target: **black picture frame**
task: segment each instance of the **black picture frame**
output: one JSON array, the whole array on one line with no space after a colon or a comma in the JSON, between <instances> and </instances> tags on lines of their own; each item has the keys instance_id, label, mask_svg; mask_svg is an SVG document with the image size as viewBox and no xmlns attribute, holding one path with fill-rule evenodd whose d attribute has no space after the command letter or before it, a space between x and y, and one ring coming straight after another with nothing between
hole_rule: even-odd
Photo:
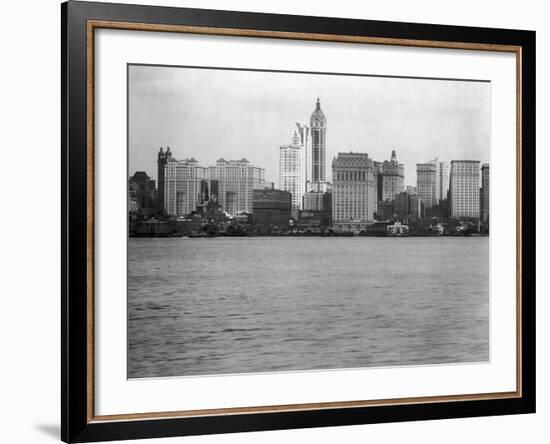
<instances>
[{"instance_id":1,"label":"black picture frame","mask_svg":"<svg viewBox=\"0 0 550 444\"><path fill-rule=\"evenodd\" d=\"M528 413L535 412L535 110L535 31L529 31L375 21L365 20L222 11L70 1L61 5L62 113L61 133L62 139L61 175L62 193L62 241L61 386L61 439L66 442L83 442L301 428ZM520 343L521 351L521 395L511 398L415 403L270 412L261 412L191 417L97 421L90 417L89 376L93 370L88 359L90 333L94 331L87 298L90 283L88 222L90 215L87 147L89 142L87 96L87 33L89 20L238 29L339 36L365 36L384 39L404 39L417 41L458 42L491 45L511 45L521 48L521 185L518 197L521 201L521 255L518 259L521 271Z\"/></svg>"}]
</instances>

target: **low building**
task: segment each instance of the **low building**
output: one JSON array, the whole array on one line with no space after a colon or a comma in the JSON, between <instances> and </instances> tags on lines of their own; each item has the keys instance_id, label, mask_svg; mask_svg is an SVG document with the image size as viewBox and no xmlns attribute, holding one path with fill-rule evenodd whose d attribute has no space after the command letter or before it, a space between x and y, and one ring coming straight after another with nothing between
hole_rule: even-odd
<instances>
[{"instance_id":1,"label":"low building","mask_svg":"<svg viewBox=\"0 0 550 444\"><path fill-rule=\"evenodd\" d=\"M253 201L252 205L253 213L253 223L258 234L271 234L288 230L292 207L292 197L290 192L274 189L259 189L253 191Z\"/></svg>"},{"instance_id":2,"label":"low building","mask_svg":"<svg viewBox=\"0 0 550 444\"><path fill-rule=\"evenodd\" d=\"M309 234L318 234L323 232L324 228L329 225L323 223L323 220L317 215L310 215L304 216L303 211L302 214L296 225L298 232Z\"/></svg>"},{"instance_id":3,"label":"low building","mask_svg":"<svg viewBox=\"0 0 550 444\"><path fill-rule=\"evenodd\" d=\"M388 231L387 227L392 223L388 221L378 221L368 225L360 234L364 236L368 236L383 237L387 236Z\"/></svg>"},{"instance_id":4,"label":"low building","mask_svg":"<svg viewBox=\"0 0 550 444\"><path fill-rule=\"evenodd\" d=\"M194 215L188 218L171 218L167 220L158 220L154 218L146 220L138 220L130 221L129 226L129 237L179 237L189 235L194 232L202 231L203 221L201 215Z\"/></svg>"},{"instance_id":5,"label":"low building","mask_svg":"<svg viewBox=\"0 0 550 444\"><path fill-rule=\"evenodd\" d=\"M315 220L315 221L319 221L319 226L325 228L332 226L332 217L331 212L327 211L302 211L299 218L298 222L298 226L306 225L310 223Z\"/></svg>"}]
</instances>

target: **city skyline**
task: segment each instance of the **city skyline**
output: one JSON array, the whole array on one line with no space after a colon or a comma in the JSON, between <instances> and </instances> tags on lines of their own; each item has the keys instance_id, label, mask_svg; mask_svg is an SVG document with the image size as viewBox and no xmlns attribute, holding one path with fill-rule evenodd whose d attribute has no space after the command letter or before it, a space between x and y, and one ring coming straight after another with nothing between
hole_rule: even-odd
<instances>
[{"instance_id":1,"label":"city skyline","mask_svg":"<svg viewBox=\"0 0 550 444\"><path fill-rule=\"evenodd\" d=\"M292 218L300 219L303 208L305 217L326 215L327 210L332 209L332 222L339 228L349 228L349 223L371 223L375 220L401 218L405 220L438 217L472 218L489 226L489 164L474 160L451 160L450 176L447 172L448 164L436 158L427 163L417 164L417 187L403 186L402 167L394 150L390 161L376 162L365 153L338 153L331 165L335 181L331 183L320 181L305 183L303 171L304 147L300 146L300 138L295 130L292 144L281 147L281 163L280 168L283 185L280 190L265 180L265 169L252 165L247 159L233 160L218 159L215 166L203 167L195 158L175 159L169 149L165 151L161 147L158 153L158 172L161 179L156 187L155 181L144 171L136 172L129 180L130 212L155 209L156 214L162 216L190 216L201 208L205 209L210 203L228 216L253 213L255 191L270 190L287 193L291 198Z\"/></svg>"},{"instance_id":2,"label":"city skyline","mask_svg":"<svg viewBox=\"0 0 550 444\"><path fill-rule=\"evenodd\" d=\"M297 122L308 123L315 101L319 96L329 124L326 133L326 179L332 181L331 161L340 152L361 152L378 161L388 160L394 148L405 167L404 185L416 186L416 165L437 157L448 162L457 159L475 159L483 163L490 162L490 83L480 82L347 76L203 69L131 66L129 72L129 146L130 150L129 173L146 170L155 180L156 157L150 153L162 146L170 146L175 159L195 157L203 167L212 164L219 158L246 158L253 164L265 169L265 179L278 185L279 146L289 143ZM232 88L222 88L222 83L231 81Z\"/></svg>"}]
</instances>

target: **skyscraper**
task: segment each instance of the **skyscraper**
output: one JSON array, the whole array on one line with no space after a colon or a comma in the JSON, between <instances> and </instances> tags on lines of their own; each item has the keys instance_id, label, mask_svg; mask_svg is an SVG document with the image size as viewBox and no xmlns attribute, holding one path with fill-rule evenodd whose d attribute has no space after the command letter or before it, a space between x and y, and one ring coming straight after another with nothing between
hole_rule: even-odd
<instances>
[{"instance_id":1,"label":"skyscraper","mask_svg":"<svg viewBox=\"0 0 550 444\"><path fill-rule=\"evenodd\" d=\"M424 207L425 208L430 208L437 203L436 193L437 175L437 169L435 163L431 162L421 163L417 164L417 193L420 200Z\"/></svg>"},{"instance_id":2,"label":"skyscraper","mask_svg":"<svg viewBox=\"0 0 550 444\"><path fill-rule=\"evenodd\" d=\"M372 221L375 211L376 195L374 177L374 167L373 162L366 153L339 153L337 157L333 160L332 166L333 178L332 212L334 224L343 223L352 221L363 222Z\"/></svg>"},{"instance_id":3,"label":"skyscraper","mask_svg":"<svg viewBox=\"0 0 550 444\"><path fill-rule=\"evenodd\" d=\"M170 147L167 147L166 153L161 146L158 153L157 164L157 184L158 188L157 195L157 212L160 214L164 214L166 210L165 207L165 180L164 176L165 172L165 167L167 162L172 159L172 154L170 151Z\"/></svg>"},{"instance_id":4,"label":"skyscraper","mask_svg":"<svg viewBox=\"0 0 550 444\"><path fill-rule=\"evenodd\" d=\"M167 214L178 216L185 216L197 209L197 204L201 203L201 183L208 178L208 169L200 166L197 160L192 158L179 161L170 156L166 161L163 174L164 188L164 207Z\"/></svg>"},{"instance_id":5,"label":"skyscraper","mask_svg":"<svg viewBox=\"0 0 550 444\"><path fill-rule=\"evenodd\" d=\"M390 161L384 161L382 165L382 200L394 200L396 195L402 192L404 188L404 164L398 162L395 150L392 150L391 159Z\"/></svg>"},{"instance_id":6,"label":"skyscraper","mask_svg":"<svg viewBox=\"0 0 550 444\"><path fill-rule=\"evenodd\" d=\"M479 203L480 191L479 192L480 172L479 161L469 160L451 160L450 186L451 206L451 216L456 217L460 217L479 218L480 207Z\"/></svg>"},{"instance_id":7,"label":"skyscraper","mask_svg":"<svg viewBox=\"0 0 550 444\"><path fill-rule=\"evenodd\" d=\"M403 192L396 195L395 200L395 213L402 223L407 223L418 218L420 214L420 203L417 194L408 192Z\"/></svg>"},{"instance_id":8,"label":"skyscraper","mask_svg":"<svg viewBox=\"0 0 550 444\"><path fill-rule=\"evenodd\" d=\"M280 151L279 176L279 186L281 190L290 192L292 196L292 205L293 215L297 216L298 211L302 208L302 201L305 190L305 180L304 176L305 172L304 164L304 155L300 136L297 130L294 130L290 144L281 146Z\"/></svg>"},{"instance_id":9,"label":"skyscraper","mask_svg":"<svg viewBox=\"0 0 550 444\"><path fill-rule=\"evenodd\" d=\"M377 161L373 161L374 169L374 176L376 195L376 200L378 201L382 201L383 199L383 180L382 163Z\"/></svg>"},{"instance_id":10,"label":"skyscraper","mask_svg":"<svg viewBox=\"0 0 550 444\"><path fill-rule=\"evenodd\" d=\"M325 166L326 161L325 157L326 149L326 118L321 108L320 99L317 97L316 107L311 116L310 123L312 143L312 172L311 179L313 183L326 181Z\"/></svg>"},{"instance_id":11,"label":"skyscraper","mask_svg":"<svg viewBox=\"0 0 550 444\"><path fill-rule=\"evenodd\" d=\"M480 210L481 212L480 216L482 222L486 224L489 223L489 210L490 194L489 171L489 164L484 163L481 168L481 192L480 196L481 200Z\"/></svg>"},{"instance_id":12,"label":"skyscraper","mask_svg":"<svg viewBox=\"0 0 550 444\"><path fill-rule=\"evenodd\" d=\"M231 215L235 215L240 212L252 212L253 194L253 190L258 189L263 189L265 185L265 170L254 166L246 159L226 161L224 158L217 160L216 165L209 168L210 181L215 180L218 182L218 202L222 207L226 211Z\"/></svg>"},{"instance_id":13,"label":"skyscraper","mask_svg":"<svg viewBox=\"0 0 550 444\"><path fill-rule=\"evenodd\" d=\"M304 190L309 192L308 184L311 183L311 175L312 171L311 160L312 156L311 147L311 139L310 128L307 126L298 122L296 122L297 129L300 140L300 145L302 149L302 167L304 171L303 176L303 180L305 181Z\"/></svg>"},{"instance_id":14,"label":"skyscraper","mask_svg":"<svg viewBox=\"0 0 550 444\"><path fill-rule=\"evenodd\" d=\"M449 164L443 161L439 161L436 157L433 162L436 166L436 200L438 204L442 200L446 200L449 188Z\"/></svg>"}]
</instances>

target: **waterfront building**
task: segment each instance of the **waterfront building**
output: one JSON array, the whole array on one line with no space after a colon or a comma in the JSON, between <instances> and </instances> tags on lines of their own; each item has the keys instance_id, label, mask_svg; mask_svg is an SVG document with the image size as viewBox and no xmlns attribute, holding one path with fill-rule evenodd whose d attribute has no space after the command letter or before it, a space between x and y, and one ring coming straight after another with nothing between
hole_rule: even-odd
<instances>
[{"instance_id":1,"label":"waterfront building","mask_svg":"<svg viewBox=\"0 0 550 444\"><path fill-rule=\"evenodd\" d=\"M472 160L451 160L450 185L451 211L451 217L456 217L479 218L480 207L479 202L480 162Z\"/></svg>"},{"instance_id":2,"label":"waterfront building","mask_svg":"<svg viewBox=\"0 0 550 444\"><path fill-rule=\"evenodd\" d=\"M374 178L374 167L373 162L366 153L351 153L338 153L332 164L333 183L332 202L332 216L333 224L343 224L350 221L365 222L372 221L374 216L376 205L376 196Z\"/></svg>"},{"instance_id":3,"label":"waterfront building","mask_svg":"<svg viewBox=\"0 0 550 444\"><path fill-rule=\"evenodd\" d=\"M327 122L324 114L321 108L320 99L317 97L316 107L311 116L310 121L310 125L312 149L312 157L311 161L312 167L311 178L311 182L322 182L326 181L325 167L326 161L325 157L326 153L326 126Z\"/></svg>"},{"instance_id":4,"label":"waterfront building","mask_svg":"<svg viewBox=\"0 0 550 444\"><path fill-rule=\"evenodd\" d=\"M489 203L490 195L489 172L489 164L486 163L481 166L481 181L480 204L480 215L481 221L485 224L489 224Z\"/></svg>"},{"instance_id":5,"label":"waterfront building","mask_svg":"<svg viewBox=\"0 0 550 444\"><path fill-rule=\"evenodd\" d=\"M151 179L145 171L137 171L129 180L129 187L131 202L130 208L136 207L136 211L153 212L156 210L156 189L155 180Z\"/></svg>"},{"instance_id":6,"label":"waterfront building","mask_svg":"<svg viewBox=\"0 0 550 444\"><path fill-rule=\"evenodd\" d=\"M265 187L265 169L253 166L247 159L225 161L227 160L222 158L217 160L216 165L209 168L209 179L218 181L218 202L226 212L234 216L241 212L252 212L253 191L257 189L261 189Z\"/></svg>"},{"instance_id":7,"label":"waterfront building","mask_svg":"<svg viewBox=\"0 0 550 444\"><path fill-rule=\"evenodd\" d=\"M394 210L395 216L403 222L407 223L411 220L415 220L419 218L420 214L420 201L417 194L408 192L402 192L397 195L395 199L395 206Z\"/></svg>"},{"instance_id":8,"label":"waterfront building","mask_svg":"<svg viewBox=\"0 0 550 444\"><path fill-rule=\"evenodd\" d=\"M436 191L437 175L437 169L435 163L431 162L425 163L417 163L417 193L425 209L431 208L433 206L437 203Z\"/></svg>"},{"instance_id":9,"label":"waterfront building","mask_svg":"<svg viewBox=\"0 0 550 444\"><path fill-rule=\"evenodd\" d=\"M208 180L209 173L207 168L201 167L196 159L192 158L179 161L170 156L166 161L164 168L163 180L164 196L164 209L167 215L181 216L185 216L196 210L198 204L202 203L201 191L204 190L204 181Z\"/></svg>"},{"instance_id":10,"label":"waterfront building","mask_svg":"<svg viewBox=\"0 0 550 444\"><path fill-rule=\"evenodd\" d=\"M162 146L158 153L157 162L157 187L158 185L157 194L157 212L160 214L165 214L166 210L165 205L165 182L164 178L165 172L165 167L168 161L172 160L172 154L168 146L165 153Z\"/></svg>"},{"instance_id":11,"label":"waterfront building","mask_svg":"<svg viewBox=\"0 0 550 444\"><path fill-rule=\"evenodd\" d=\"M292 201L291 193L282 190L272 189L257 189L253 191L253 204L252 208L253 214L253 222L259 234L269 234L275 232L287 230L289 226L289 222L291 217Z\"/></svg>"},{"instance_id":12,"label":"waterfront building","mask_svg":"<svg viewBox=\"0 0 550 444\"><path fill-rule=\"evenodd\" d=\"M398 162L395 150L392 150L390 161L384 161L382 165L382 198L379 200L394 200L397 194L403 191L404 187L404 164Z\"/></svg>"},{"instance_id":13,"label":"waterfront building","mask_svg":"<svg viewBox=\"0 0 550 444\"><path fill-rule=\"evenodd\" d=\"M303 149L301 145L301 140L297 130L294 130L291 140L291 144L280 146L279 179L279 189L290 192L292 196L293 215L297 215L302 206L302 201L305 190L305 181L304 174L305 174Z\"/></svg>"}]
</instances>

